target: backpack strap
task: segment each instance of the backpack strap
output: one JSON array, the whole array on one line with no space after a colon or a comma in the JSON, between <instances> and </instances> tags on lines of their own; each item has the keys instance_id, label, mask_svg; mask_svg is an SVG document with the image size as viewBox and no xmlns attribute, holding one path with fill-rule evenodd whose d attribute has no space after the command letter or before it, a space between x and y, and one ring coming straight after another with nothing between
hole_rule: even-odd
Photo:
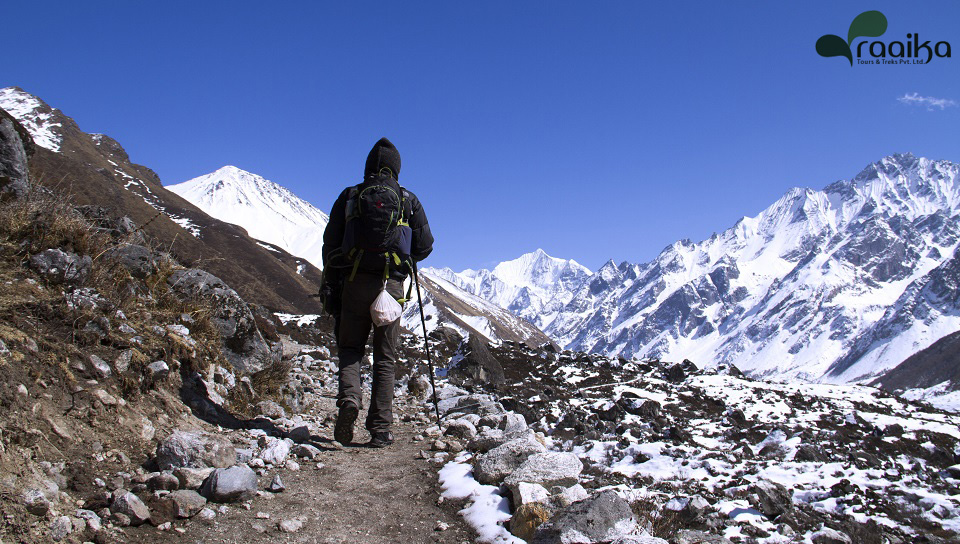
<instances>
[{"instance_id":1,"label":"backpack strap","mask_svg":"<svg viewBox=\"0 0 960 544\"><path fill-rule=\"evenodd\" d=\"M398 225L405 226L409 226L410 216L412 212L411 193L401 186L400 189L401 204L400 202L401 212L401 216ZM411 203L411 208L408 212L407 203Z\"/></svg>"}]
</instances>

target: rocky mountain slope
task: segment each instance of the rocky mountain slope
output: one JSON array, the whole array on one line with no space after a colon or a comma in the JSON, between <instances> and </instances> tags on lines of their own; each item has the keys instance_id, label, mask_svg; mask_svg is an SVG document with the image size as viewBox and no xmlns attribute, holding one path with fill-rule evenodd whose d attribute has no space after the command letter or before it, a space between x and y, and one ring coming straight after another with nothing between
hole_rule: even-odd
<instances>
[{"instance_id":1,"label":"rocky mountain slope","mask_svg":"<svg viewBox=\"0 0 960 544\"><path fill-rule=\"evenodd\" d=\"M691 363L640 362L567 351L557 353L505 344L490 350L503 368L506 381L495 389L443 392L448 434L469 436L468 449L440 472L448 497L467 496L473 504L463 512L494 542L511 542L507 529L531 542L572 542L576 531L594 531L583 542L637 542L622 535L648 532L645 542L697 543L758 542L869 543L958 541L960 433L958 417L864 386L766 382L747 378L730 365L702 371ZM490 428L498 403L523 419ZM509 514L497 517L495 509L509 505ZM604 496L602 490L616 490L615 496Z\"/></svg>"},{"instance_id":2,"label":"rocky mountain slope","mask_svg":"<svg viewBox=\"0 0 960 544\"><path fill-rule=\"evenodd\" d=\"M85 133L65 114L19 88L12 87L0 90L0 106L22 122L37 143L30 165L33 177L38 184L65 192L74 204L100 207L98 214L115 218L128 216L145 235L166 248L181 262L189 265L198 264L222 278L249 300L278 310L307 312L319 310L319 304L309 296L318 291L320 272L303 258L295 257L278 247L259 243L234 225L217 220L182 198L164 188L155 173L147 167L132 163L120 144L106 135Z\"/></svg>"},{"instance_id":3,"label":"rocky mountain slope","mask_svg":"<svg viewBox=\"0 0 960 544\"><path fill-rule=\"evenodd\" d=\"M232 166L226 166L212 173L165 187L198 207L211 216L222 221L244 227L250 236L281 248L293 255L304 258L316 267L322 269L322 236L329 219L326 214L281 186L257 175Z\"/></svg>"}]
</instances>

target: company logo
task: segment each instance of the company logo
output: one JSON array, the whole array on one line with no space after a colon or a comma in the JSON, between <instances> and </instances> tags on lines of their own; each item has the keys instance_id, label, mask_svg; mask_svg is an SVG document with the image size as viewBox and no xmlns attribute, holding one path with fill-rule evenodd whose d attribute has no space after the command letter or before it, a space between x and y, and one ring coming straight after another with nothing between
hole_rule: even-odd
<instances>
[{"instance_id":1,"label":"company logo","mask_svg":"<svg viewBox=\"0 0 960 544\"><path fill-rule=\"evenodd\" d=\"M921 42L919 33L906 33L906 41L861 41L854 47L854 40L861 37L872 38L880 37L886 32L888 25L887 19L881 12L873 10L860 13L850 24L846 41L840 36L829 34L821 36L816 43L816 52L823 57L841 56L847 58L853 67L855 51L858 64L928 64L935 56L941 58L951 58L951 46L949 42L939 41L932 45L930 40Z\"/></svg>"}]
</instances>

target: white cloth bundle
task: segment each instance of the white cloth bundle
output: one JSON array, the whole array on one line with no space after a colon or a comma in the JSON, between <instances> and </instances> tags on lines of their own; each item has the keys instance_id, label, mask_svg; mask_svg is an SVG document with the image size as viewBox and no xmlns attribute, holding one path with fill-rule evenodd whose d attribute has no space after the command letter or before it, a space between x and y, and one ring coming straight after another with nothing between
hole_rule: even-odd
<instances>
[{"instance_id":1,"label":"white cloth bundle","mask_svg":"<svg viewBox=\"0 0 960 544\"><path fill-rule=\"evenodd\" d=\"M377 326L384 326L394 322L402 315L402 305L391 295L386 290L386 282L383 288L370 307L372 321Z\"/></svg>"}]
</instances>

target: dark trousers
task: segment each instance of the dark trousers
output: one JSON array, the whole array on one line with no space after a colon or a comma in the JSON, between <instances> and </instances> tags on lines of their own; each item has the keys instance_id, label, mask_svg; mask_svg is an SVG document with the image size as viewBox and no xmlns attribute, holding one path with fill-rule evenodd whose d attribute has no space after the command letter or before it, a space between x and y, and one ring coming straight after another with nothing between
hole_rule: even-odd
<instances>
[{"instance_id":1,"label":"dark trousers","mask_svg":"<svg viewBox=\"0 0 960 544\"><path fill-rule=\"evenodd\" d=\"M396 352L399 333L399 320L385 326L373 327L369 308L382 289L383 279L381 275L358 272L352 281L345 281L342 293L342 306L338 330L339 381L338 406L348 401L355 403L357 407L363 408L360 367L371 328L373 328L373 343L372 388L370 405L365 427L371 432L389 430L392 423L392 404L394 396ZM402 296L402 284L395 280L387 280L387 292L399 300Z\"/></svg>"}]
</instances>

